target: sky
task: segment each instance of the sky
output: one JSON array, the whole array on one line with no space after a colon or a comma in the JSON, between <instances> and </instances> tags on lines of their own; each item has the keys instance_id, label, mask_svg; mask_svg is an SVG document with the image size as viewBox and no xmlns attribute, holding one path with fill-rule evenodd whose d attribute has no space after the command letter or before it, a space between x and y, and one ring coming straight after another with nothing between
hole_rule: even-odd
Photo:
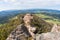
<instances>
[{"instance_id":1,"label":"sky","mask_svg":"<svg viewBox=\"0 0 60 40\"><path fill-rule=\"evenodd\" d=\"M5 10L12 10L17 9L15 10L27 9L51 9L56 10L60 10L60 0L0 0L0 11Z\"/></svg>"}]
</instances>

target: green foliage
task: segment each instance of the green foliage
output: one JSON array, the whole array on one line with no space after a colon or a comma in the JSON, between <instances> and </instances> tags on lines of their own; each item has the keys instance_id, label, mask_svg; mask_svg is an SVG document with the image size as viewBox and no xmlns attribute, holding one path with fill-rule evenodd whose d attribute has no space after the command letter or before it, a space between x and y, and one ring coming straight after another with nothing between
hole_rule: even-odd
<instances>
[{"instance_id":1,"label":"green foliage","mask_svg":"<svg viewBox=\"0 0 60 40\"><path fill-rule=\"evenodd\" d=\"M52 24L46 22L41 18L35 15L34 14L34 19L33 20L35 21L31 22L37 27L38 27L38 33L50 32L52 27Z\"/></svg>"},{"instance_id":2,"label":"green foliage","mask_svg":"<svg viewBox=\"0 0 60 40\"><path fill-rule=\"evenodd\" d=\"M1 26L0 29L0 40L6 40L6 39L13 29L15 29L20 23L20 19L18 17L17 19L13 19L8 22L10 23L7 23Z\"/></svg>"},{"instance_id":3,"label":"green foliage","mask_svg":"<svg viewBox=\"0 0 60 40\"><path fill-rule=\"evenodd\" d=\"M40 13L38 14L34 14L40 17L46 21L46 22L53 23L60 24L60 19L53 16L47 15L47 13ZM49 13L48 12L48 14L49 14Z\"/></svg>"}]
</instances>

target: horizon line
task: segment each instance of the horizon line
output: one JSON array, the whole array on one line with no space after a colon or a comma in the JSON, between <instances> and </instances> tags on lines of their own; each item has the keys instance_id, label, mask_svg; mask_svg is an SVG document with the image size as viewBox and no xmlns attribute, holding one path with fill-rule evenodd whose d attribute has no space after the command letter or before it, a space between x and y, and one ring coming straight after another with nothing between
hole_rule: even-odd
<instances>
[{"instance_id":1,"label":"horizon line","mask_svg":"<svg viewBox=\"0 0 60 40\"><path fill-rule=\"evenodd\" d=\"M42 9L40 8L33 8L29 9L8 9L0 10L0 11L4 11L13 10L27 10L38 9ZM56 10L60 11L60 9L46 9L49 10ZM45 8L44 7L44 9L45 9Z\"/></svg>"}]
</instances>

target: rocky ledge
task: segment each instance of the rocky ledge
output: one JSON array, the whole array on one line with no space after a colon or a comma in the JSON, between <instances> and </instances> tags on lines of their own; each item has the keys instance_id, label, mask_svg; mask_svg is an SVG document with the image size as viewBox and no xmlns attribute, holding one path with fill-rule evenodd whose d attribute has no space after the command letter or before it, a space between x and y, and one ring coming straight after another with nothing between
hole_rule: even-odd
<instances>
[{"instance_id":1,"label":"rocky ledge","mask_svg":"<svg viewBox=\"0 0 60 40\"><path fill-rule=\"evenodd\" d=\"M50 32L46 33L38 34L36 36L36 40L60 40L60 32Z\"/></svg>"}]
</instances>

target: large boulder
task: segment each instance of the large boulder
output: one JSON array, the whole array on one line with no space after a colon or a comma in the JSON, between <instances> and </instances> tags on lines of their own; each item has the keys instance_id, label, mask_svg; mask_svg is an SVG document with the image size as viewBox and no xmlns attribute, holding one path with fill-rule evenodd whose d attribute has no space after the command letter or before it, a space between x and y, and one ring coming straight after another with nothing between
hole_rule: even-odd
<instances>
[{"instance_id":1,"label":"large boulder","mask_svg":"<svg viewBox=\"0 0 60 40\"><path fill-rule=\"evenodd\" d=\"M46 33L38 34L36 36L36 40L60 40L60 32L50 32Z\"/></svg>"}]
</instances>

